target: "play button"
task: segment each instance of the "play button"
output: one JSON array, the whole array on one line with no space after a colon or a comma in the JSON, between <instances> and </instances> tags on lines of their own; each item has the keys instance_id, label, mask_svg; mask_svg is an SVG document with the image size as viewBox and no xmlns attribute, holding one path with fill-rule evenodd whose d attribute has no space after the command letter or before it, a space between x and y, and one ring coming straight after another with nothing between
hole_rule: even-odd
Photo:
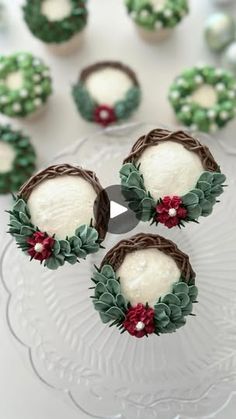
<instances>
[{"instance_id":1,"label":"play button","mask_svg":"<svg viewBox=\"0 0 236 419\"><path fill-rule=\"evenodd\" d=\"M101 216L101 209L102 207L104 212L104 205L101 205L101 203L106 202L108 197L109 205L108 203L109 209L107 207L107 213L109 213L109 219L107 228L109 233L116 234L123 234L128 232L132 230L136 227L139 222L134 212L128 207L128 203L125 199L122 193L120 185L112 185L103 190L98 196L94 206L94 211L95 219L98 220Z\"/></svg>"}]
</instances>

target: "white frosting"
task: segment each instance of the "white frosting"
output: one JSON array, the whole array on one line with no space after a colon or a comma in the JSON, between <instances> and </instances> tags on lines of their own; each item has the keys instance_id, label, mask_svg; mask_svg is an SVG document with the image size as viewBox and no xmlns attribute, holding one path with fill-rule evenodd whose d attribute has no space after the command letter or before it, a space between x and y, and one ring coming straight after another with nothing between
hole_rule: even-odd
<instances>
[{"instance_id":1,"label":"white frosting","mask_svg":"<svg viewBox=\"0 0 236 419\"><path fill-rule=\"evenodd\" d=\"M179 280L181 273L173 258L156 249L151 249L138 250L127 254L123 262L117 272L118 277L120 277L121 290L123 295L131 304L133 306L139 303L146 304L147 301L150 306L154 306L160 296L163 296L172 291L172 285Z\"/></svg>"},{"instance_id":2,"label":"white frosting","mask_svg":"<svg viewBox=\"0 0 236 419\"><path fill-rule=\"evenodd\" d=\"M93 216L93 206L97 195L91 184L86 181L81 177L67 175L44 181L38 185L32 192L28 200L28 206L31 214L32 222L35 225L43 232L45 231L51 235L56 234L57 239L64 239L68 236L73 236L76 230L80 225L89 224Z\"/></svg>"},{"instance_id":3,"label":"white frosting","mask_svg":"<svg viewBox=\"0 0 236 419\"><path fill-rule=\"evenodd\" d=\"M15 156L15 152L12 146L0 140L0 173L4 173L8 172L12 170L14 160L16 155Z\"/></svg>"},{"instance_id":4,"label":"white frosting","mask_svg":"<svg viewBox=\"0 0 236 419\"><path fill-rule=\"evenodd\" d=\"M121 70L113 68L105 68L98 71L91 73L86 80L85 84L90 94L97 103L110 106L113 106L115 102L123 98L128 90L133 87L133 83L129 76Z\"/></svg>"},{"instance_id":5,"label":"white frosting","mask_svg":"<svg viewBox=\"0 0 236 419\"><path fill-rule=\"evenodd\" d=\"M191 96L191 100L196 103L203 107L208 108L210 108L217 104L217 93L213 86L206 84L204 84L198 88Z\"/></svg>"},{"instance_id":6,"label":"white frosting","mask_svg":"<svg viewBox=\"0 0 236 419\"><path fill-rule=\"evenodd\" d=\"M184 146L172 141L168 141L155 146L148 147L141 155L138 163L141 163L140 171L143 175L146 189L149 191L155 200L165 196L172 196L174 195L181 196L187 193L196 186L196 184L201 174L204 170L202 163L198 155L184 148Z\"/></svg>"},{"instance_id":7,"label":"white frosting","mask_svg":"<svg viewBox=\"0 0 236 419\"><path fill-rule=\"evenodd\" d=\"M44 0L41 7L41 11L43 15L47 17L48 20L53 21L58 21L63 20L63 19L68 17L71 13L72 8L71 5L71 0Z\"/></svg>"},{"instance_id":8,"label":"white frosting","mask_svg":"<svg viewBox=\"0 0 236 419\"><path fill-rule=\"evenodd\" d=\"M159 10L163 10L166 5L166 0L149 0L149 2L154 8L154 9L158 11Z\"/></svg>"},{"instance_id":9,"label":"white frosting","mask_svg":"<svg viewBox=\"0 0 236 419\"><path fill-rule=\"evenodd\" d=\"M22 88L23 84L23 75L21 71L15 71L17 72L12 72L8 74L5 80L5 83L8 88L12 90L19 90Z\"/></svg>"}]
</instances>

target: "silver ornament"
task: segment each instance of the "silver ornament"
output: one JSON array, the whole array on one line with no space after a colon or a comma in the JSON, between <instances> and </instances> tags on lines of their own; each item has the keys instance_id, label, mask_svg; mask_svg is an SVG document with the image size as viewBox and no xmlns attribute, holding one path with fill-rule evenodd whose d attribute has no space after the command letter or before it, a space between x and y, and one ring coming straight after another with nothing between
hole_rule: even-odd
<instances>
[{"instance_id":1,"label":"silver ornament","mask_svg":"<svg viewBox=\"0 0 236 419\"><path fill-rule=\"evenodd\" d=\"M218 5L221 5L222 6L231 4L233 1L231 0L214 0L214 3Z\"/></svg>"},{"instance_id":2,"label":"silver ornament","mask_svg":"<svg viewBox=\"0 0 236 419\"><path fill-rule=\"evenodd\" d=\"M214 51L221 51L234 40L235 36L235 24L234 20L231 16L227 14L222 12L218 12L210 16L207 20L205 24L205 36L207 44L210 49Z\"/></svg>"},{"instance_id":3,"label":"silver ornament","mask_svg":"<svg viewBox=\"0 0 236 419\"><path fill-rule=\"evenodd\" d=\"M224 52L222 59L222 65L228 69L229 70L236 74L236 41L234 42L228 46Z\"/></svg>"}]
</instances>

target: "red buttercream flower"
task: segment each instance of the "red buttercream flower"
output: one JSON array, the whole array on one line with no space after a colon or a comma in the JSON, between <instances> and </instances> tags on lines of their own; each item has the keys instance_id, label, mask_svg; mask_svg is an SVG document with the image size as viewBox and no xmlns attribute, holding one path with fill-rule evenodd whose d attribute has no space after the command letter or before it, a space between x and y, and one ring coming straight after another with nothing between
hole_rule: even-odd
<instances>
[{"instance_id":1,"label":"red buttercream flower","mask_svg":"<svg viewBox=\"0 0 236 419\"><path fill-rule=\"evenodd\" d=\"M131 307L127 312L125 321L123 323L124 328L133 336L140 338L146 335L154 333L155 329L154 320L154 309L149 307L144 306L143 304L139 303L135 307Z\"/></svg>"},{"instance_id":2,"label":"red buttercream flower","mask_svg":"<svg viewBox=\"0 0 236 419\"><path fill-rule=\"evenodd\" d=\"M187 211L185 207L183 206L181 198L177 196L169 197L171 196L166 196L162 199L161 203L156 206L156 218L155 216L156 221L161 223L170 228L174 227L180 224L180 221L186 219L187 215Z\"/></svg>"},{"instance_id":3,"label":"red buttercream flower","mask_svg":"<svg viewBox=\"0 0 236 419\"><path fill-rule=\"evenodd\" d=\"M41 261L48 259L52 254L52 252L55 241L52 237L48 237L46 233L39 232L35 232L27 241L27 242L30 246L28 250L28 254L34 259Z\"/></svg>"},{"instance_id":4,"label":"red buttercream flower","mask_svg":"<svg viewBox=\"0 0 236 419\"><path fill-rule=\"evenodd\" d=\"M100 105L95 109L94 116L94 120L98 123L104 126L106 126L116 121L116 117L114 109L106 105Z\"/></svg>"}]
</instances>

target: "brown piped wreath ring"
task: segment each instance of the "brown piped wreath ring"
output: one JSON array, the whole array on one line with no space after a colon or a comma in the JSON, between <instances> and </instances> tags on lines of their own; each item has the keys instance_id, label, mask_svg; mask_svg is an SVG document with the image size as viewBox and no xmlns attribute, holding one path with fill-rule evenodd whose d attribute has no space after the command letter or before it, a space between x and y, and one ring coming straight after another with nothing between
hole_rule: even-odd
<instances>
[{"instance_id":1,"label":"brown piped wreath ring","mask_svg":"<svg viewBox=\"0 0 236 419\"><path fill-rule=\"evenodd\" d=\"M139 83L135 73L131 68L117 61L101 61L87 67L81 72L79 80L85 82L88 77L93 73L107 68L111 68L119 70L127 74L132 81L135 86L139 86Z\"/></svg>"},{"instance_id":2,"label":"brown piped wreath ring","mask_svg":"<svg viewBox=\"0 0 236 419\"><path fill-rule=\"evenodd\" d=\"M154 146L167 141L172 141L178 143L182 145L188 150L197 154L200 158L204 168L206 171L215 172L219 172L219 167L207 146L203 145L196 139L191 136L185 132L179 131L172 132L168 130L164 129L154 129L147 134L142 136L137 140L133 146L129 155L125 159L123 163L135 163L146 149L151 146Z\"/></svg>"},{"instance_id":3,"label":"brown piped wreath ring","mask_svg":"<svg viewBox=\"0 0 236 419\"><path fill-rule=\"evenodd\" d=\"M77 176L81 177L89 183L90 183L93 188L99 197L103 196L103 199L99 199L99 210L95 210L97 214L95 227L98 232L100 240L104 240L107 232L107 228L109 220L109 200L106 194L104 194L104 190L94 172L87 170L74 166L67 164L61 164L57 165L53 165L41 171L35 175L30 178L20 189L18 194L19 198L23 198L27 202L32 191L40 184L46 180L54 179L56 177L68 175L71 176Z\"/></svg>"},{"instance_id":4,"label":"brown piped wreath ring","mask_svg":"<svg viewBox=\"0 0 236 419\"><path fill-rule=\"evenodd\" d=\"M179 250L175 243L169 240L158 235L140 233L130 238L122 240L111 249L105 256L101 264L101 268L105 265L111 265L116 272L123 262L126 254L130 253L134 251L146 249L151 248L157 249L174 259L177 265L180 270L185 281L188 284L190 280L193 282L196 276L189 261L189 258L186 254Z\"/></svg>"}]
</instances>

